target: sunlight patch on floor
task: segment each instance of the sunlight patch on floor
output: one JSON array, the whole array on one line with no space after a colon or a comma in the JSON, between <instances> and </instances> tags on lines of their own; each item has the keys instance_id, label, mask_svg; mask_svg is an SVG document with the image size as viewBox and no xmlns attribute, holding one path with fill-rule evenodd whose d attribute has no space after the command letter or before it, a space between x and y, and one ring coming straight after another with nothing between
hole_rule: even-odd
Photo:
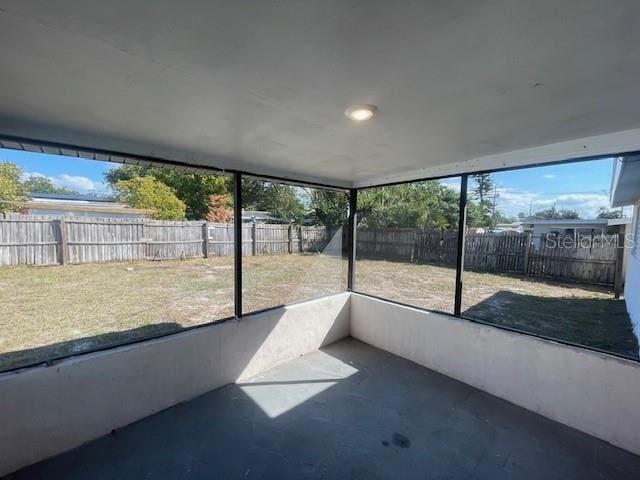
<instances>
[{"instance_id":1,"label":"sunlight patch on floor","mask_svg":"<svg viewBox=\"0 0 640 480\"><path fill-rule=\"evenodd\" d=\"M354 367L322 352L315 352L313 359L305 358L296 364L300 366L296 371L287 371L285 376L280 372L275 373L269 372L256 376L245 382L239 384L243 392L270 418L275 418L287 412L308 401L319 394L358 372ZM322 368L314 368L316 365Z\"/></svg>"}]
</instances>

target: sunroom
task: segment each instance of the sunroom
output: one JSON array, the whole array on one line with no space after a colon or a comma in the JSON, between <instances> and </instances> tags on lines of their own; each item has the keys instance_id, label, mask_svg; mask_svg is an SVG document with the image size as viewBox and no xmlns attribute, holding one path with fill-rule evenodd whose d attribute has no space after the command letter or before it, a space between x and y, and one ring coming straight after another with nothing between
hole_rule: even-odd
<instances>
[{"instance_id":1,"label":"sunroom","mask_svg":"<svg viewBox=\"0 0 640 480\"><path fill-rule=\"evenodd\" d=\"M638 224L640 127L638 94L640 5L633 1L451 2L316 1L302 2L96 2L0 0L0 474L12 479L233 478L640 478L640 315Z\"/></svg>"}]
</instances>

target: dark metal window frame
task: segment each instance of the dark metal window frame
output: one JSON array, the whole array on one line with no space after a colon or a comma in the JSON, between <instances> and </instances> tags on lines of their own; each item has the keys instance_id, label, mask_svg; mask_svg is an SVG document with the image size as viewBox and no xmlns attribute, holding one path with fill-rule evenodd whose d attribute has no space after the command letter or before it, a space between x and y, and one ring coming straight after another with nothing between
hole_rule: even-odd
<instances>
[{"instance_id":1,"label":"dark metal window frame","mask_svg":"<svg viewBox=\"0 0 640 480\"><path fill-rule=\"evenodd\" d=\"M573 164L587 162L631 155L638 155L640 152L630 151L581 157L549 162L539 162L530 164L473 171L450 175L435 176L403 181L397 181L362 187L355 190L362 190L420 182L440 180L461 177L459 230L462 234L458 236L454 308L454 314L450 313L403 303L363 292L358 291L355 279L350 291L357 294L426 312L436 313L495 328L578 348L640 363L640 359L626 355L543 335L528 331L492 323L462 315L461 309L463 290L464 262L464 250L466 235L468 184L468 178L473 175L498 173L510 171L526 170L548 166Z\"/></svg>"},{"instance_id":2,"label":"dark metal window frame","mask_svg":"<svg viewBox=\"0 0 640 480\"><path fill-rule=\"evenodd\" d=\"M0 371L0 373L20 370L36 366L51 365L68 358L95 352L113 349L132 344L164 337L237 319L252 317L285 306L278 305L244 315L242 309L242 200L241 183L244 175L266 180L298 186L325 189L349 193L348 244L348 280L347 291L423 311L441 314L496 328L597 352L638 362L638 359L521 330L494 324L463 316L461 312L464 265L464 240L466 236L466 210L468 177L479 174L530 169L547 166L585 162L640 153L635 151L629 152L596 155L549 162L541 162L524 165L466 172L455 174L384 183L356 188L347 188L333 185L236 170L194 165L183 162L74 145L2 135L0 133L0 147L37 153L60 155L118 163L154 166L179 170L232 176L234 188L234 223L236 235L234 237L234 295L235 315L203 324L143 338L106 346ZM461 177L459 231L458 238L454 309L454 314L406 304L358 291L355 280L357 231L357 193L361 190L426 181L438 180ZM289 305L327 297L336 294L331 294L289 303Z\"/></svg>"},{"instance_id":3,"label":"dark metal window frame","mask_svg":"<svg viewBox=\"0 0 640 480\"><path fill-rule=\"evenodd\" d=\"M129 345L179 334L196 329L203 328L233 320L251 317L286 306L278 305L244 314L242 310L242 221L241 217L242 207L242 180L244 176L296 186L336 191L348 193L352 191L348 188L309 181L298 181L293 179L236 170L204 166L195 166L187 163L108 150L92 148L56 142L37 140L0 134L0 148L19 150L29 152L74 157L82 159L124 164L174 169L180 171L231 176L233 181L234 213L234 230L240 234L234 235L234 316L218 319L197 325L135 339L97 347L80 352L54 357L44 360L0 370L0 374L41 366L52 366L66 359L97 352L111 350ZM286 304L293 305L330 296L336 294L327 294Z\"/></svg>"},{"instance_id":4,"label":"dark metal window frame","mask_svg":"<svg viewBox=\"0 0 640 480\"><path fill-rule=\"evenodd\" d=\"M259 309L245 313L243 309L243 285L242 262L242 192L242 182L245 177L260 181L264 181L274 184L284 184L296 187L309 188L317 190L329 190L347 194L349 198L349 216L347 221L349 226L351 225L351 212L356 212L352 207L353 198L356 194L355 190L334 186L306 183L302 181L297 182L289 179L280 179L275 177L243 172L234 172L234 232L240 232L234 236L235 304L235 317L239 318L262 313L284 307L322 298L341 293L350 291L351 274L354 270L352 263L352 256L348 254L348 272L347 285L345 289L334 293L316 296L287 303ZM351 241L351 234L348 234L347 239L349 246L354 245Z\"/></svg>"}]
</instances>

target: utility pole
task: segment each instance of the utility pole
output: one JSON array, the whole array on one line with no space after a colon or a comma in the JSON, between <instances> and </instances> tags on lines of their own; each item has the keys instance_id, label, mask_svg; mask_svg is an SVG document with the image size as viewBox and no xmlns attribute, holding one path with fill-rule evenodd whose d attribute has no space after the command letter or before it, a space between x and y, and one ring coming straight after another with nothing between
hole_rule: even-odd
<instances>
[{"instance_id":1,"label":"utility pole","mask_svg":"<svg viewBox=\"0 0 640 480\"><path fill-rule=\"evenodd\" d=\"M496 207L497 192L497 188L498 187L494 186L493 192L493 196L492 215L492 219L494 219L495 221Z\"/></svg>"}]
</instances>

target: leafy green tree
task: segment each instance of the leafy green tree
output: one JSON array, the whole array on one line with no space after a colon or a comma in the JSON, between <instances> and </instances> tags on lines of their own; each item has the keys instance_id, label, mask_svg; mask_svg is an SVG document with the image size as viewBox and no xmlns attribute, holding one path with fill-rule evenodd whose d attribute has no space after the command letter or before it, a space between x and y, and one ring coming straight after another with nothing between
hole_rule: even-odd
<instances>
[{"instance_id":1,"label":"leafy green tree","mask_svg":"<svg viewBox=\"0 0 640 480\"><path fill-rule=\"evenodd\" d=\"M154 167L147 167L128 165L123 165L105 172L104 178L111 185L115 187L120 180L130 180L134 178L150 176L170 187L178 198L186 205L186 218L194 220L205 219L209 212L209 201L211 195L231 195L231 179L227 176L203 173L185 172L177 170Z\"/></svg>"},{"instance_id":2,"label":"leafy green tree","mask_svg":"<svg viewBox=\"0 0 640 480\"><path fill-rule=\"evenodd\" d=\"M23 191L27 193L38 193L61 194L78 194L78 192L62 187L56 187L49 178L38 175L33 175L22 182Z\"/></svg>"},{"instance_id":3,"label":"leafy green tree","mask_svg":"<svg viewBox=\"0 0 640 480\"><path fill-rule=\"evenodd\" d=\"M533 216L533 218L538 219L580 219L580 215L577 211L570 209L557 209L554 204L551 208L544 210L536 212Z\"/></svg>"},{"instance_id":4,"label":"leafy green tree","mask_svg":"<svg viewBox=\"0 0 640 480\"><path fill-rule=\"evenodd\" d=\"M615 219L622 218L624 213L620 210L616 210L610 209L606 207L600 207L598 210L597 218L602 219Z\"/></svg>"},{"instance_id":5,"label":"leafy green tree","mask_svg":"<svg viewBox=\"0 0 640 480\"><path fill-rule=\"evenodd\" d=\"M349 198L347 194L342 192L320 189L315 189L310 192L310 211L307 216L307 222L315 224L320 224L332 228L338 228L343 227L347 220L349 204Z\"/></svg>"},{"instance_id":6,"label":"leafy green tree","mask_svg":"<svg viewBox=\"0 0 640 480\"><path fill-rule=\"evenodd\" d=\"M104 173L104 177L106 182L115 187L119 181L125 180L130 180L135 177L146 176L151 169L150 167L146 167L130 165L122 165L117 167L112 168Z\"/></svg>"},{"instance_id":7,"label":"leafy green tree","mask_svg":"<svg viewBox=\"0 0 640 480\"><path fill-rule=\"evenodd\" d=\"M116 185L115 189L120 200L135 208L154 210L153 218L163 220L180 220L185 218L186 210L186 204L176 196L174 191L170 187L150 176L136 177L127 180L119 180Z\"/></svg>"},{"instance_id":8,"label":"leafy green tree","mask_svg":"<svg viewBox=\"0 0 640 480\"><path fill-rule=\"evenodd\" d=\"M459 211L459 193L453 189L434 181L425 181L361 190L358 195L358 212L359 224L368 228L389 228L391 227L456 229Z\"/></svg>"},{"instance_id":9,"label":"leafy green tree","mask_svg":"<svg viewBox=\"0 0 640 480\"><path fill-rule=\"evenodd\" d=\"M242 189L243 209L250 210L267 211L284 222L302 223L307 213L305 205L309 202L307 190L301 187L249 178L243 178Z\"/></svg>"},{"instance_id":10,"label":"leafy green tree","mask_svg":"<svg viewBox=\"0 0 640 480\"><path fill-rule=\"evenodd\" d=\"M20 179L22 171L16 164L6 162L0 164L0 213L5 213L20 210L19 202L24 201L24 191Z\"/></svg>"},{"instance_id":11,"label":"leafy green tree","mask_svg":"<svg viewBox=\"0 0 640 480\"><path fill-rule=\"evenodd\" d=\"M485 210L479 203L472 200L473 199L467 199L467 226L472 227L478 227L491 228L491 218L487 214Z\"/></svg>"}]
</instances>

